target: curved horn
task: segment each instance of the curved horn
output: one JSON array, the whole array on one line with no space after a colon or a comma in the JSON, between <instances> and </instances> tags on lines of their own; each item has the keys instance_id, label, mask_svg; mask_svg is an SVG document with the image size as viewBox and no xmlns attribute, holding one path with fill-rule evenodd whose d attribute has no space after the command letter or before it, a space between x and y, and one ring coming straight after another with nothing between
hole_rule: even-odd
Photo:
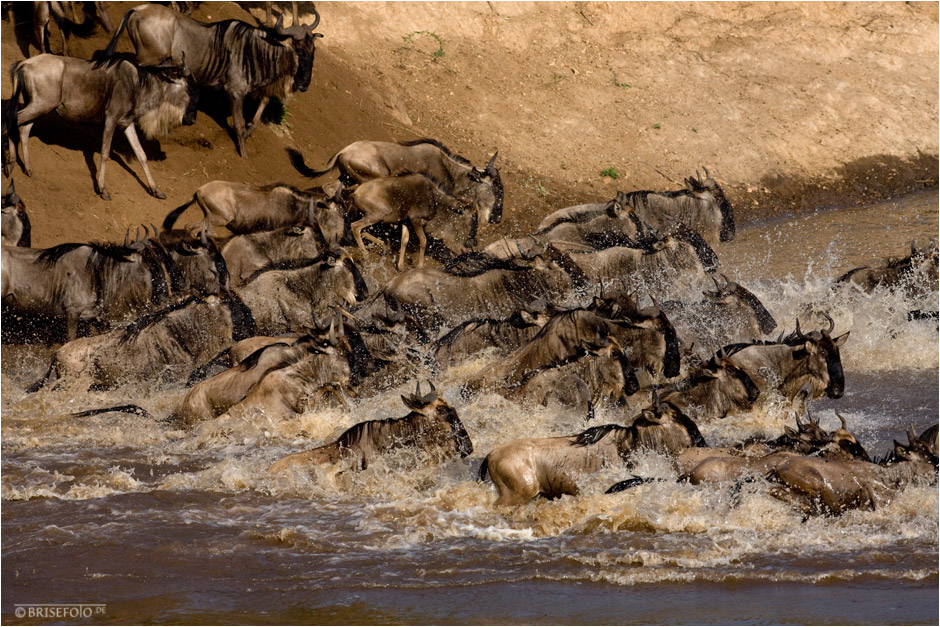
<instances>
[{"instance_id":1,"label":"curved horn","mask_svg":"<svg viewBox=\"0 0 940 627\"><path fill-rule=\"evenodd\" d=\"M155 238L158 237L159 231L157 227L151 222L150 224L153 229L153 234Z\"/></svg>"},{"instance_id":2,"label":"curved horn","mask_svg":"<svg viewBox=\"0 0 940 627\"><path fill-rule=\"evenodd\" d=\"M200 232L200 241L203 245L204 246L208 246L208 242L206 232L207 231L203 230L201 231Z\"/></svg>"},{"instance_id":3,"label":"curved horn","mask_svg":"<svg viewBox=\"0 0 940 627\"><path fill-rule=\"evenodd\" d=\"M797 338L804 341L808 340L808 338L801 332L798 316L796 319L796 323L795 334Z\"/></svg>"},{"instance_id":4,"label":"curved horn","mask_svg":"<svg viewBox=\"0 0 940 627\"><path fill-rule=\"evenodd\" d=\"M124 248L129 246L129 226L126 231L124 240L123 244Z\"/></svg>"},{"instance_id":5,"label":"curved horn","mask_svg":"<svg viewBox=\"0 0 940 627\"><path fill-rule=\"evenodd\" d=\"M314 23L308 27L309 31L307 32L312 32L318 25L320 21L320 14L316 11L315 5L311 5L315 18Z\"/></svg>"},{"instance_id":6,"label":"curved horn","mask_svg":"<svg viewBox=\"0 0 940 627\"><path fill-rule=\"evenodd\" d=\"M143 225L144 233L144 238L143 242L149 242L150 238L150 234L148 226L145 224Z\"/></svg>"},{"instance_id":7,"label":"curved horn","mask_svg":"<svg viewBox=\"0 0 940 627\"><path fill-rule=\"evenodd\" d=\"M822 312L822 315L825 317L829 324L829 328L826 332L830 335L834 329L834 322L832 318L826 312Z\"/></svg>"},{"instance_id":8,"label":"curved horn","mask_svg":"<svg viewBox=\"0 0 940 627\"><path fill-rule=\"evenodd\" d=\"M847 430L847 424L845 418L837 412L835 412L841 423L841 429L846 430Z\"/></svg>"},{"instance_id":9,"label":"curved horn","mask_svg":"<svg viewBox=\"0 0 940 627\"><path fill-rule=\"evenodd\" d=\"M428 379L429 388L430 388L427 394L421 397L421 401L426 404L429 404L436 400L438 396L436 389L432 381Z\"/></svg>"}]
</instances>

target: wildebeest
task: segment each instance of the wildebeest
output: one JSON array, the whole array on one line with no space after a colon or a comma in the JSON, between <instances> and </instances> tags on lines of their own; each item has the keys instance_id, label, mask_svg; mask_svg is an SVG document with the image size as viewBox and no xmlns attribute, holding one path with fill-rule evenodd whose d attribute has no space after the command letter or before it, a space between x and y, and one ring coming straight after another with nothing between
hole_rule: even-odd
<instances>
[{"instance_id":1,"label":"wildebeest","mask_svg":"<svg viewBox=\"0 0 940 627\"><path fill-rule=\"evenodd\" d=\"M311 191L301 191L283 184L260 186L237 182L213 181L199 187L190 200L169 213L163 224L163 229L172 229L181 214L194 204L198 206L204 217L202 230L209 230L213 227L224 227L234 234L245 234L257 231L272 230L280 227L310 224L318 224L328 240L333 239L340 240L344 233L344 215L336 200Z\"/></svg>"},{"instance_id":2,"label":"wildebeest","mask_svg":"<svg viewBox=\"0 0 940 627\"><path fill-rule=\"evenodd\" d=\"M140 65L189 65L197 85L222 90L228 95L231 106L239 155L246 156L245 140L258 123L265 108L271 98L285 99L293 91L305 92L310 83L315 51L315 39L324 35L313 32L319 22L319 15L314 8L315 20L311 26L296 24L284 29L280 16L274 28L254 27L240 20L227 20L209 24L203 24L187 16L158 5L149 4L136 7L127 12L105 52L106 57L113 55L119 38L126 27ZM246 127L242 105L246 96L259 98L259 103L251 122Z\"/></svg>"},{"instance_id":3,"label":"wildebeest","mask_svg":"<svg viewBox=\"0 0 940 627\"><path fill-rule=\"evenodd\" d=\"M318 258L288 260L269 265L253 273L242 287L235 289L239 296L252 311L260 333L264 335L275 335L287 332L303 332L315 319L331 313L334 306L351 306L362 302L368 295L368 288L358 268L347 252L340 249L324 251Z\"/></svg>"},{"instance_id":4,"label":"wildebeest","mask_svg":"<svg viewBox=\"0 0 940 627\"><path fill-rule=\"evenodd\" d=\"M732 208L720 187L705 169L705 180L698 173L696 178L686 178L686 189L669 192L637 191L626 193L619 192L613 204L595 203L562 209L547 216L538 226L538 232L547 231L556 225L566 222L586 223L610 211L612 217L632 211L640 221L651 226L657 235L664 236L682 224L701 234L710 245L714 246L720 241L729 241L735 237L735 226Z\"/></svg>"},{"instance_id":5,"label":"wildebeest","mask_svg":"<svg viewBox=\"0 0 940 627\"><path fill-rule=\"evenodd\" d=\"M686 345L694 346L699 355L708 355L728 344L759 339L773 331L778 326L773 317L756 296L744 287L724 277L724 285L719 284L713 275L716 290L703 290L704 299L697 302L677 300L663 302L662 307L669 315Z\"/></svg>"},{"instance_id":6,"label":"wildebeest","mask_svg":"<svg viewBox=\"0 0 940 627\"><path fill-rule=\"evenodd\" d=\"M466 159L454 153L438 141L431 139L420 139L404 142L358 141L345 147L333 156L324 170L314 171L307 167L300 152L288 150L293 165L305 176L316 178L338 168L343 185L349 186L377 178L410 174L424 174L455 197L465 202L477 193L481 184L490 186L496 201L487 219L492 223L500 223L502 214L503 188L499 171L495 166L496 152L482 170L475 167Z\"/></svg>"},{"instance_id":7,"label":"wildebeest","mask_svg":"<svg viewBox=\"0 0 940 627\"><path fill-rule=\"evenodd\" d=\"M456 273L430 268L415 268L399 274L381 289L379 295L392 310L404 313L411 331L422 342L433 341L441 328L451 328L468 320L486 317L505 318L539 298L555 304L574 292L588 288L588 278L567 255L549 246L545 254L527 262L517 261L511 264L485 266L477 270L464 273Z\"/></svg>"},{"instance_id":8,"label":"wildebeest","mask_svg":"<svg viewBox=\"0 0 940 627\"><path fill-rule=\"evenodd\" d=\"M361 184L350 195L351 211L359 210L364 215L350 224L351 233L365 255L365 247L361 233L363 229L380 222L389 223L409 222L417 235L419 244L416 266L423 267L427 238L425 227L433 218L449 214L453 220L471 220L473 225L469 230L469 240L463 245L469 247L474 244L477 226L490 222L499 201L490 183L481 181L460 196L455 196L453 188L445 188L428 176L422 173L372 179ZM403 270L404 252L402 248L398 263L399 270Z\"/></svg>"},{"instance_id":9,"label":"wildebeest","mask_svg":"<svg viewBox=\"0 0 940 627\"><path fill-rule=\"evenodd\" d=\"M864 291L870 293L881 284L889 289L904 288L909 294L925 291L922 287L915 286L915 282L925 286L927 291L936 289L938 278L938 245L936 240L925 247L919 249L912 240L909 256L902 258L891 258L876 266L863 266L849 271L836 279L835 284L850 283L855 284Z\"/></svg>"},{"instance_id":10,"label":"wildebeest","mask_svg":"<svg viewBox=\"0 0 940 627\"><path fill-rule=\"evenodd\" d=\"M31 247L31 224L27 213L25 204L16 192L12 179L2 198L2 244L7 245L25 247Z\"/></svg>"},{"instance_id":11,"label":"wildebeest","mask_svg":"<svg viewBox=\"0 0 940 627\"><path fill-rule=\"evenodd\" d=\"M760 390L747 373L719 351L707 362L692 369L684 380L660 387L658 392L662 400L668 401L675 405L682 411L696 420L711 420L725 417L732 412L745 411L750 409L759 396Z\"/></svg>"},{"instance_id":12,"label":"wildebeest","mask_svg":"<svg viewBox=\"0 0 940 627\"><path fill-rule=\"evenodd\" d=\"M664 237L649 241L641 248L618 246L590 252L572 252L571 257L596 285L621 284L628 289L634 290L644 286L656 293L670 294L673 286L685 284L700 284L709 272L713 272L718 266L718 259L711 247L696 233L684 227Z\"/></svg>"},{"instance_id":13,"label":"wildebeest","mask_svg":"<svg viewBox=\"0 0 940 627\"><path fill-rule=\"evenodd\" d=\"M13 88L11 114L5 121L11 153L4 165L5 174L11 171L15 133L19 132L20 154L26 174L31 175L28 145L30 131L36 118L52 111L69 122L103 123L101 157L95 189L104 199L111 199L105 187L105 172L115 129L123 130L145 174L149 193L158 198L166 197L155 185L147 164L147 159L137 135L137 125L147 138L166 134L175 126L194 123L198 94L185 69L141 67L130 61L116 58L97 62L93 62L47 54L42 54L13 64L10 71Z\"/></svg>"},{"instance_id":14,"label":"wildebeest","mask_svg":"<svg viewBox=\"0 0 940 627\"><path fill-rule=\"evenodd\" d=\"M567 494L578 495L580 479L605 467L623 465L632 453L639 449L676 453L688 447L705 446L705 442L694 422L669 403L656 403L636 416L628 427L611 424L590 428L578 435L549 438L516 440L497 447L486 456L479 470L478 478L481 482L489 473L499 493L496 505L523 505L539 495L552 499Z\"/></svg>"},{"instance_id":15,"label":"wildebeest","mask_svg":"<svg viewBox=\"0 0 940 627\"><path fill-rule=\"evenodd\" d=\"M440 368L447 368L463 361L480 351L492 349L499 355L506 355L531 340L551 318L549 308L544 301L537 301L515 312L507 319L482 318L467 321L452 329L432 344L430 352L435 364Z\"/></svg>"},{"instance_id":16,"label":"wildebeest","mask_svg":"<svg viewBox=\"0 0 940 627\"><path fill-rule=\"evenodd\" d=\"M231 415L249 412L261 412L270 420L286 419L301 412L306 400L329 387L335 390L348 388L351 372L349 361L349 343L339 337L343 328L339 325L340 332L333 326L325 343L318 337L308 335L297 338L288 338L259 348L236 365L191 387L169 417L170 422L183 427L190 427L198 422L227 413Z\"/></svg>"},{"instance_id":17,"label":"wildebeest","mask_svg":"<svg viewBox=\"0 0 940 627\"><path fill-rule=\"evenodd\" d=\"M133 317L166 301L172 295L163 259L149 239L125 245L67 243L43 250L21 247L3 247L3 304L12 313L33 316L47 316L65 319L68 339L77 338L80 323L91 322L107 324Z\"/></svg>"},{"instance_id":18,"label":"wildebeest","mask_svg":"<svg viewBox=\"0 0 940 627\"><path fill-rule=\"evenodd\" d=\"M455 409L439 396L432 383L429 392L423 396L418 385L413 395L402 395L402 400L411 412L403 417L361 422L346 430L335 442L303 452L288 455L275 462L268 470L272 473L278 473L293 468L310 470L314 466L324 464L349 463L356 469L364 469L381 456L404 448L417 449L426 456L426 463L437 464L457 455L465 457L473 452L471 440Z\"/></svg>"},{"instance_id":19,"label":"wildebeest","mask_svg":"<svg viewBox=\"0 0 940 627\"><path fill-rule=\"evenodd\" d=\"M234 236L222 246L221 251L230 272L233 287L241 287L254 272L266 266L291 259L318 258L328 246L317 226L309 225L286 226L273 230Z\"/></svg>"},{"instance_id":20,"label":"wildebeest","mask_svg":"<svg viewBox=\"0 0 940 627\"><path fill-rule=\"evenodd\" d=\"M895 441L893 451L879 463L821 459L817 457L794 457L778 465L766 475L769 480L780 485L771 493L784 500L793 501L807 514L840 514L850 509L866 507L874 509L889 500L895 491L913 482L921 481L933 484L937 479L937 457L930 452L929 443L921 440L911 429L908 433L909 444L905 446Z\"/></svg>"},{"instance_id":21,"label":"wildebeest","mask_svg":"<svg viewBox=\"0 0 940 627\"><path fill-rule=\"evenodd\" d=\"M59 29L62 40L62 52L63 56L69 56L68 39L70 34L74 32L80 36L88 36L94 27L94 22L86 18L79 2L65 1L38 1L33 3L33 25L36 44L40 53L51 52L51 47L48 40L50 32L49 27L50 21L54 21ZM104 2L93 2L99 18L109 33L113 30Z\"/></svg>"},{"instance_id":22,"label":"wildebeest","mask_svg":"<svg viewBox=\"0 0 940 627\"><path fill-rule=\"evenodd\" d=\"M798 320L794 332L773 342L757 342L724 346L725 355L738 367L746 372L760 389L763 397L774 389L790 400L796 397L803 385L808 383L811 388L811 398L818 398L824 394L831 398L842 398L845 383L839 348L848 340L849 332L835 338L830 336L835 324L828 315L824 314L829 322L829 328L804 334L800 329Z\"/></svg>"},{"instance_id":23,"label":"wildebeest","mask_svg":"<svg viewBox=\"0 0 940 627\"><path fill-rule=\"evenodd\" d=\"M77 378L84 375L92 387L107 388L130 382L183 379L198 365L206 362L233 342L258 334L250 311L232 293L224 292L218 295L188 298L156 312L144 315L124 329L118 329L99 336L78 339L66 343L55 352L46 373L27 391L34 392L55 380Z\"/></svg>"}]
</instances>

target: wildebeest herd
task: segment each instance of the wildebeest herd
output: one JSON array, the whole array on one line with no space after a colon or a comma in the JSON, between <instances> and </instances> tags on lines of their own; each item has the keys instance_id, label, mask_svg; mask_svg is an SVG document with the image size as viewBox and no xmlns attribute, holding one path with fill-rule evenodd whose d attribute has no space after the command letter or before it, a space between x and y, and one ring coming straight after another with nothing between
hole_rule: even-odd
<instances>
[{"instance_id":1,"label":"wildebeest herd","mask_svg":"<svg viewBox=\"0 0 940 627\"><path fill-rule=\"evenodd\" d=\"M475 358L486 365L461 382L460 398L448 403L431 384L400 397L410 411L405 417L360 422L330 443L276 460L269 473L306 472L322 464L353 472L395 449L418 449L427 465L473 454L472 438L458 416L459 405L482 393L495 393L523 404L568 407L591 420L599 406L624 417L620 423L589 427L579 434L506 442L483 457L476 476L493 479L501 506L577 493L580 478L607 466L628 468L636 451L651 450L672 456L684 481L709 484L761 476L775 484L774 493L810 512L835 513L882 503L905 482L937 479L936 425L874 462L846 426L829 433L810 417L776 439L709 448L696 423L727 420L770 401L789 403L801 417L813 398L840 398L846 389L840 354L850 336L825 313L769 338L779 323L751 291L722 274L714 245L735 238L733 208L709 170L688 179L680 190L619 192L612 200L563 208L544 218L535 231L479 245L480 233L503 218L503 186L495 154L480 168L432 138L400 142L356 141L335 154L320 172L309 168L300 152L289 153L299 173L317 179L338 171L340 180L303 190L280 184L258 187L239 182L209 181L157 226L143 225L121 242L64 243L47 249L30 249L30 221L12 183L3 198L3 342L63 342L30 393L49 387L108 389L134 382L186 389L166 417L129 405L77 412L133 411L183 433L204 421L260 416L286 422L329 401L355 412L355 400L409 385L422 376L446 377L451 368ZM143 168L152 195L163 197L151 178L135 127L152 136L195 116L199 86L225 90L231 102L239 154L269 99L306 89L310 82L319 14L311 26L254 26L235 20L206 25L166 8L145 4L126 13L103 59L92 62L45 54L12 65L14 92L5 116L5 172L10 173L18 145L24 171L30 173L27 140L34 118L53 109L68 120L104 123L98 193L105 197L104 168L113 131L122 128ZM851 270L837 281L857 289L909 289L916 274L937 282L936 244L882 267ZM386 264L379 253L389 248L398 272L386 283L369 285L362 270ZM136 61L113 56L116 41L126 29L137 52ZM241 109L246 95L260 100L254 120L245 126ZM195 205L202 220L179 227L182 216ZM616 492L648 481L636 476L610 488Z\"/></svg>"}]
</instances>

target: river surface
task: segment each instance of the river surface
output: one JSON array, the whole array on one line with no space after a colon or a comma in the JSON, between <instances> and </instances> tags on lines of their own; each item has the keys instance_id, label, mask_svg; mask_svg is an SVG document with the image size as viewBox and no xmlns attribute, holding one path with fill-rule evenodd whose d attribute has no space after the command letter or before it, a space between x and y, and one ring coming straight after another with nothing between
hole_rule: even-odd
<instances>
[{"instance_id":1,"label":"river surface","mask_svg":"<svg viewBox=\"0 0 940 627\"><path fill-rule=\"evenodd\" d=\"M6 346L2 354L2 612L3 624L68 623L610 624L657 623L730 624L938 624L938 487L909 485L883 508L805 520L795 508L772 497L763 480L748 484L734 502L728 490L665 481L608 496L603 490L630 473L610 468L583 480L581 494L510 509L494 508L495 488L473 480L485 453L510 439L579 433L584 419L561 410L524 408L491 394L461 404L457 384L487 364L483 358L459 365L436 380L439 392L456 407L476 446L471 457L424 470L406 453L377 463L357 474L269 477L265 469L280 456L329 441L357 421L406 414L398 389L358 402L351 413L338 407L308 413L287 424L258 418L226 423L208 421L186 434L133 415L111 414L72 419L67 412L123 402L139 403L156 415L167 414L183 390L128 387L106 393L65 388L26 396L23 391L46 367L49 351ZM936 320L907 320L908 310L937 310L937 285L920 296L830 288L835 277L858 265L908 253L911 238L923 244L938 234L937 190L874 206L822 211L810 216L744 225L735 240L717 249L723 272L755 292L787 332L798 316L804 329L820 327L822 310L835 319L834 335L852 331L842 353L846 376L846 396L812 404L824 427L837 427L836 409L870 452L882 456L911 423L919 432L938 420L938 333ZM724 444L751 434L778 436L793 417L787 407L773 407L700 427L709 444ZM80 619L19 618L26 604L105 604ZM665 456L641 453L632 472L674 480L677 474ZM630 418L613 409L600 411L594 425Z\"/></svg>"}]
</instances>

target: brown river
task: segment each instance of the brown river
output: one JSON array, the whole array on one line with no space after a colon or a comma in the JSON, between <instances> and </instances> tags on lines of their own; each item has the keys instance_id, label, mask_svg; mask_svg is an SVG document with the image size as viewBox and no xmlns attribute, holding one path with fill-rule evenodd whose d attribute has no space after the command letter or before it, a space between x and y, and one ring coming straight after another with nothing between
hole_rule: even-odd
<instances>
[{"instance_id":1,"label":"brown river","mask_svg":"<svg viewBox=\"0 0 940 627\"><path fill-rule=\"evenodd\" d=\"M474 480L483 456L496 445L518 437L563 435L584 430L584 418L561 410L523 407L491 394L461 404L458 384L486 365L483 359L459 365L435 380L442 395L456 407L474 442L474 455L427 470L405 454L374 464L361 473L272 478L264 471L280 456L330 440L357 421L407 414L399 398L405 387L357 403L351 413L338 407L305 414L288 424L260 417L239 422L208 421L186 434L134 415L110 414L74 419L68 412L126 402L141 404L157 416L168 413L183 390L128 387L105 393L61 389L26 395L23 390L46 368L49 350L7 346L2 351L2 613L3 624L220 624L518 624L938 624L938 487L909 485L883 508L804 520L800 511L770 495L766 482L749 483L735 500L728 489L680 484L666 456L639 454L635 474L670 479L607 496L603 490L630 473L607 469L582 481L581 494L510 509L494 508L495 488ZM907 320L908 310L938 310L937 284L919 298L885 292L831 291L832 279L855 266L908 252L912 238L923 244L938 234L938 192L934 190L873 206L821 211L810 216L740 225L737 238L717 249L723 272L755 292L784 329L791 330L797 315L806 329L819 310L831 313L837 334L852 331L843 352L846 396L812 404L824 427L835 429L837 409L870 453L882 456L911 423L919 432L938 420L938 333L936 320ZM700 426L709 445L730 443L750 434L777 436L794 417L787 407L771 405L760 411ZM602 409L593 424L625 421L623 410ZM41 604L91 604L77 610Z\"/></svg>"}]
</instances>

